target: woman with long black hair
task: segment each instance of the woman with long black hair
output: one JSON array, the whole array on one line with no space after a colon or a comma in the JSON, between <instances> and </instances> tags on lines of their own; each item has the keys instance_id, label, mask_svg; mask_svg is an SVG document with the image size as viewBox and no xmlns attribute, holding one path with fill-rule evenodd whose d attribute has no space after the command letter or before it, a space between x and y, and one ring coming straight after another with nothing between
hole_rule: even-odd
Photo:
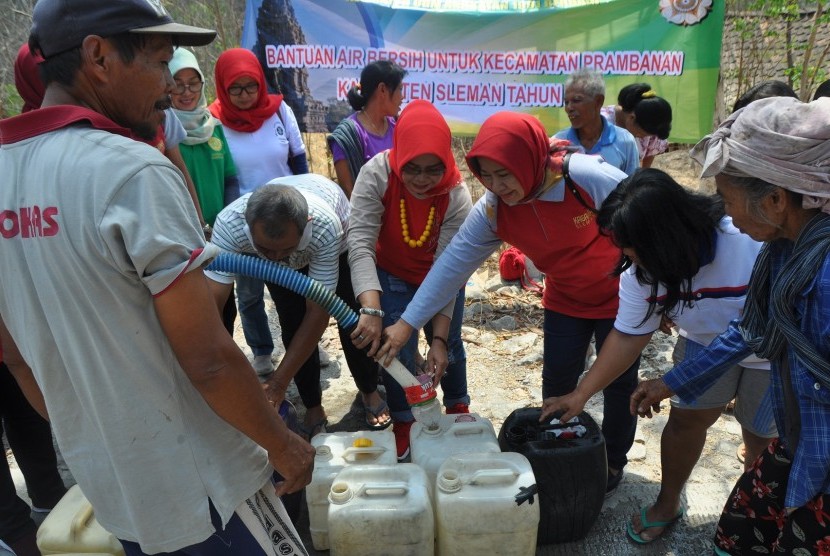
<instances>
[{"instance_id":1,"label":"woman with long black hair","mask_svg":"<svg viewBox=\"0 0 830 556\"><path fill-rule=\"evenodd\" d=\"M580 412L590 397L623 372L638 357L662 322L677 326L680 337L673 352L675 362L691 357L712 341L734 319L740 317L752 268L761 245L739 232L725 214L721 199L687 191L661 170L643 169L622 181L603 203L598 215L598 225L622 251L614 273L620 276L620 304L614 326L593 365L573 393L544 400L543 417L562 410L565 421ZM656 502L637 511L626 529L631 540L643 544L653 541L685 512L680 503L681 492L703 450L708 428L718 419L727 403L737 397L735 415L741 425L750 463L776 434L771 415L762 411L762 403L769 384L768 362L751 357L731 367L713 388L691 405L673 398L669 418L661 438L661 489Z\"/></svg>"}]
</instances>

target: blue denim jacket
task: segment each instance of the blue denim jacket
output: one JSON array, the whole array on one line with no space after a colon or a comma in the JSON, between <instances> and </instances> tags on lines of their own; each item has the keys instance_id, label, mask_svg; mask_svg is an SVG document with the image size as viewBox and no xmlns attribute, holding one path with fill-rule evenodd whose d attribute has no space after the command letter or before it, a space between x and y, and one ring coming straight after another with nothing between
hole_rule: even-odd
<instances>
[{"instance_id":1,"label":"blue denim jacket","mask_svg":"<svg viewBox=\"0 0 830 556\"><path fill-rule=\"evenodd\" d=\"M785 503L786 507L801 507L818 494L830 494L830 391L819 383L792 350L788 349L786 354L794 392L797 398L801 423L800 436L793 459ZM688 359L674 368L662 378L666 384L686 402L692 402L719 377L721 372L748 355L750 351L737 328L739 321L733 321L728 328L694 359ZM824 358L830 359L830 257L828 257L811 283L801 294L794 309L801 331ZM772 362L772 373L769 397L778 429L786 448L789 440L784 436L786 418L780 362ZM775 277L791 254L791 246L771 253L772 272Z\"/></svg>"}]
</instances>

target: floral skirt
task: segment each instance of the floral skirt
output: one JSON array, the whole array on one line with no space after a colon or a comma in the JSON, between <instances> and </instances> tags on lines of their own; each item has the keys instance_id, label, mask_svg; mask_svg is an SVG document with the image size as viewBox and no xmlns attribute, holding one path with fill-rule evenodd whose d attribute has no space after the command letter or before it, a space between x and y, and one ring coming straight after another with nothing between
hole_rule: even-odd
<instances>
[{"instance_id":1,"label":"floral skirt","mask_svg":"<svg viewBox=\"0 0 830 556\"><path fill-rule=\"evenodd\" d=\"M818 555L830 556L830 495L818 495L805 505L788 514L784 506L791 465L789 457L776 439L756 460L750 469L739 478L725 506L718 524L715 538L716 554L786 554L796 556Z\"/></svg>"}]
</instances>

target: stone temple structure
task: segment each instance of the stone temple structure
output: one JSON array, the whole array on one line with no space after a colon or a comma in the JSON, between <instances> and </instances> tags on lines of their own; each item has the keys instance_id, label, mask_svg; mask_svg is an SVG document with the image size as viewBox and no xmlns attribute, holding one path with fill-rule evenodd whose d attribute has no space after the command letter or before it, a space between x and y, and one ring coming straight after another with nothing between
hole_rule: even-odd
<instances>
[{"instance_id":1,"label":"stone temple structure","mask_svg":"<svg viewBox=\"0 0 830 556\"><path fill-rule=\"evenodd\" d=\"M252 50L264 68L270 92L280 93L294 112L301 130L305 132L329 132L326 122L326 108L323 102L314 99L308 87L308 72L303 68L268 68L265 62L265 45L307 44L294 12L290 0L263 0L257 16L257 40Z\"/></svg>"}]
</instances>

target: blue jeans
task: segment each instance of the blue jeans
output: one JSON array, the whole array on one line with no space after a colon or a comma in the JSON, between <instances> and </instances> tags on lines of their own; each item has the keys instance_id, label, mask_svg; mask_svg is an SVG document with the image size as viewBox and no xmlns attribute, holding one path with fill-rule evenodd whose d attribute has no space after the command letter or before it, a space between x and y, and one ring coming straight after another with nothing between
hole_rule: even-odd
<instances>
[{"instance_id":1,"label":"blue jeans","mask_svg":"<svg viewBox=\"0 0 830 556\"><path fill-rule=\"evenodd\" d=\"M224 528L220 517L210 501L210 520L216 531L204 541L172 552L157 553L157 556L266 556L274 553L281 538L272 538L274 545L267 553L261 543L241 519L237 513L233 514ZM124 549L126 556L148 556L141 548L138 543L119 539ZM284 553L290 555L298 555L296 551L290 548Z\"/></svg>"},{"instance_id":2,"label":"blue jeans","mask_svg":"<svg viewBox=\"0 0 830 556\"><path fill-rule=\"evenodd\" d=\"M443 403L447 408L459 403L470 404L470 399L467 392L466 369L466 355L461 337L461 331L464 309L464 287L457 294L448 336L448 353L449 365L440 383L443 394ZM417 290L417 286L406 282L378 268L377 273L383 293L381 297L381 306L384 312L383 325L387 327L398 321ZM384 370L384 383L391 415L394 420L405 422L414 420L401 386ZM398 359L411 373L416 374L415 356L418 348L418 334L413 334L398 355ZM432 325L428 323L423 329L429 342L432 338Z\"/></svg>"},{"instance_id":3,"label":"blue jeans","mask_svg":"<svg viewBox=\"0 0 830 556\"><path fill-rule=\"evenodd\" d=\"M614 319L589 319L573 317L545 309L544 335L543 398L568 394L574 390L581 375L585 370L585 360L591 337L595 336L597 354L613 327ZM638 417L630 415L629 398L638 384L639 357L628 369L603 390L604 400L602 431L605 438L608 466L615 469L622 469L627 463L627 453L633 444Z\"/></svg>"},{"instance_id":4,"label":"blue jeans","mask_svg":"<svg viewBox=\"0 0 830 556\"><path fill-rule=\"evenodd\" d=\"M265 310L264 295L264 282L258 279L239 275L236 279L236 290L240 316L246 341L255 356L270 355L274 349L274 344L267 315Z\"/></svg>"}]
</instances>

